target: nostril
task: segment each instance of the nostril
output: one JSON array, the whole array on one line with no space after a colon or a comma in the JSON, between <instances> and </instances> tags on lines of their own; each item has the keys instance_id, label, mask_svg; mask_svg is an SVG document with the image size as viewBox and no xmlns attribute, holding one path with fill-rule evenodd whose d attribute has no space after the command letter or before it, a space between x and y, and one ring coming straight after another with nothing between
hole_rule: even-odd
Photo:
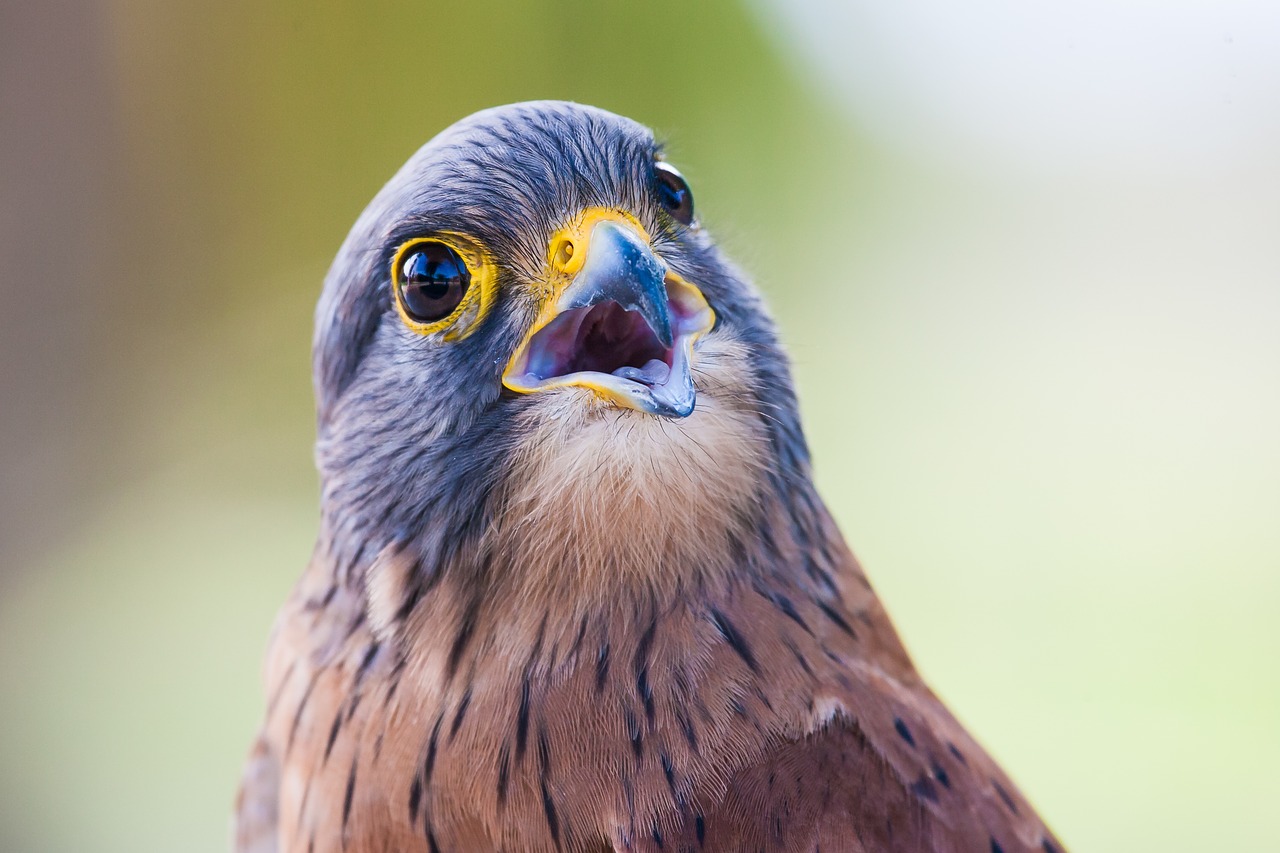
<instances>
[{"instance_id":1,"label":"nostril","mask_svg":"<svg viewBox=\"0 0 1280 853\"><path fill-rule=\"evenodd\" d=\"M562 237L555 242L551 255L551 261L554 268L560 272L572 274L581 266L582 262L578 248L572 238Z\"/></svg>"}]
</instances>

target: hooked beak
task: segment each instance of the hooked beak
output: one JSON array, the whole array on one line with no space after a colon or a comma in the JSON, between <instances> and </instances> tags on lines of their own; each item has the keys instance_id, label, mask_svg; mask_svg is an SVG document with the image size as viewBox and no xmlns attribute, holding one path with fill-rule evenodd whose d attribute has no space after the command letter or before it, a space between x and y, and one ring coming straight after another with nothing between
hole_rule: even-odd
<instances>
[{"instance_id":1,"label":"hooked beak","mask_svg":"<svg viewBox=\"0 0 1280 853\"><path fill-rule=\"evenodd\" d=\"M665 417L686 417L694 411L696 394L690 372L694 344L712 328L716 317L700 291L673 272L653 253L638 224L612 211L589 211L576 226L561 232L552 241L552 267L561 284L508 364L502 383L513 392L532 393L564 386L581 386L618 405Z\"/></svg>"}]
</instances>

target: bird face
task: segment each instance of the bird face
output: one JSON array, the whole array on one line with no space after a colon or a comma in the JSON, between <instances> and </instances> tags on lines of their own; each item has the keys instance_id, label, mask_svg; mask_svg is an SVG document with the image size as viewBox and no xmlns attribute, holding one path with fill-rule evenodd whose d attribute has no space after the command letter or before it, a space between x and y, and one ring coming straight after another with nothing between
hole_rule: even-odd
<instances>
[{"instance_id":1,"label":"bird face","mask_svg":"<svg viewBox=\"0 0 1280 853\"><path fill-rule=\"evenodd\" d=\"M804 460L789 375L771 323L755 291L722 256L695 217L692 190L642 125L600 110L562 102L536 102L488 110L463 120L423 147L382 190L357 222L330 271L318 310L315 352L320 431L318 453L328 507L341 507L341 524L354 528L354 542L402 540L441 516L455 519L454 540L481 524L498 492L510 503L524 482L540 494L557 492L556 483L574 482L573 493L608 505L608 494L641 495L645 504L669 503L681 509L662 523L696 523L704 497L688 487L702 469L714 477L724 516L740 511L754 487L743 472L758 472L766 442L787 460ZM582 464L607 471L608 482L572 480L571 473ZM741 488L725 487L739 475Z\"/></svg>"},{"instance_id":2,"label":"bird face","mask_svg":"<svg viewBox=\"0 0 1280 853\"><path fill-rule=\"evenodd\" d=\"M696 394L691 374L694 345L713 327L714 313L699 289L683 279L655 254L649 235L634 215L619 209L592 207L581 211L550 237L545 271L535 279L521 282L540 309L502 375L503 386L517 393L531 394L566 387L582 387L617 405L660 416L687 417L694 410ZM411 239L398 249L390 269L397 312L408 328L448 344L466 336L482 321L501 292L496 286L498 261L471 237L451 233ZM673 167L657 161L654 165L664 197L685 225L691 225L691 192Z\"/></svg>"}]
</instances>

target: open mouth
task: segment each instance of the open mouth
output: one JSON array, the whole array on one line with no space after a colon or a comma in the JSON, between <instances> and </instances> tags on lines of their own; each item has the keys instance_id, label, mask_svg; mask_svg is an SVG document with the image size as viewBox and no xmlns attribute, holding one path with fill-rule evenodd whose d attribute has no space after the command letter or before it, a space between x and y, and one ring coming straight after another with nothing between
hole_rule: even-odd
<instances>
[{"instance_id":1,"label":"open mouth","mask_svg":"<svg viewBox=\"0 0 1280 853\"><path fill-rule=\"evenodd\" d=\"M610 299L590 307L574 309L561 314L535 335L531 342L526 373L538 379L548 379L586 372L605 373L651 386L663 383L669 376L673 349L664 347L643 317L637 311L629 311Z\"/></svg>"},{"instance_id":2,"label":"open mouth","mask_svg":"<svg viewBox=\"0 0 1280 853\"><path fill-rule=\"evenodd\" d=\"M568 279L543 306L541 315L512 357L503 376L503 384L514 392L528 394L565 386L585 387L616 405L666 417L687 417L694 409L696 395L690 370L694 344L713 327L716 316L699 289L674 272L654 253L642 228L613 211L597 211L551 241L551 268Z\"/></svg>"},{"instance_id":3,"label":"open mouth","mask_svg":"<svg viewBox=\"0 0 1280 853\"><path fill-rule=\"evenodd\" d=\"M690 369L693 345L710 327L711 312L700 292L674 275L666 276L665 286L671 335L671 345L664 345L658 333L640 310L630 310L611 298L561 312L533 335L509 368L504 379L507 386L524 393L572 384L591 388L607 398L656 414L683 418L693 411L695 396Z\"/></svg>"}]
</instances>

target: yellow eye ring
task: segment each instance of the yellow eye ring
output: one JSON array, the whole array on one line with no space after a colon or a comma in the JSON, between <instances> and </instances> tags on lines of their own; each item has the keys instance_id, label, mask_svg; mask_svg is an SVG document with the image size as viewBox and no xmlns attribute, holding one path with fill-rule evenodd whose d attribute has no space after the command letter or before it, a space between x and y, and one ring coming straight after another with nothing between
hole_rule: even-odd
<instances>
[{"instance_id":1,"label":"yellow eye ring","mask_svg":"<svg viewBox=\"0 0 1280 853\"><path fill-rule=\"evenodd\" d=\"M397 312L408 329L425 336L440 335L446 343L461 340L473 332L491 309L496 291L496 267L488 253L465 236L451 233L437 233L407 241L398 248L392 259L390 280ZM433 315L443 306L447 313L437 318Z\"/></svg>"}]
</instances>

